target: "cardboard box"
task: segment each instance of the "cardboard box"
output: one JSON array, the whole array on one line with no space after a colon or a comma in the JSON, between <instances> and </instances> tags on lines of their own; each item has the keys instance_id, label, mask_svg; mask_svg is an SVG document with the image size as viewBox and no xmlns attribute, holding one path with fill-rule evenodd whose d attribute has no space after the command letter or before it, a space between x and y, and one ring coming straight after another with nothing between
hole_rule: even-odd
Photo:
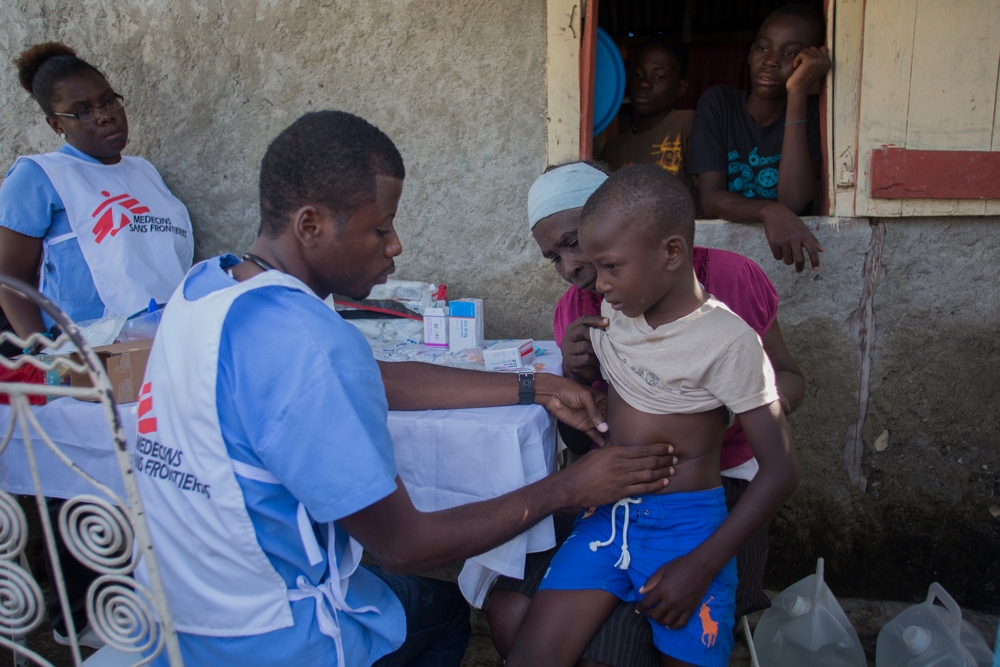
<instances>
[{"instance_id":1,"label":"cardboard box","mask_svg":"<svg viewBox=\"0 0 1000 667\"><path fill-rule=\"evenodd\" d=\"M153 340L142 340L96 347L95 351L103 363L114 392L116 403L120 404L135 402L140 391ZM88 374L71 373L71 387L92 387ZM82 358L74 352L75 361L82 363Z\"/></svg>"},{"instance_id":2,"label":"cardboard box","mask_svg":"<svg viewBox=\"0 0 1000 667\"><path fill-rule=\"evenodd\" d=\"M535 360L534 349L534 344L532 339L521 340L499 341L486 348L483 353L486 369L490 371L519 371L532 366Z\"/></svg>"}]
</instances>

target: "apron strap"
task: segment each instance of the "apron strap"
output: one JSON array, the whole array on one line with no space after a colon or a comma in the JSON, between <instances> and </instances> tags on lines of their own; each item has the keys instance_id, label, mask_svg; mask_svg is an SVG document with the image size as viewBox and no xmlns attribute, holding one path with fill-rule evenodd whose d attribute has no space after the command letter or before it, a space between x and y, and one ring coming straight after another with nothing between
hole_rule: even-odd
<instances>
[{"instance_id":1,"label":"apron strap","mask_svg":"<svg viewBox=\"0 0 1000 667\"><path fill-rule=\"evenodd\" d=\"M323 561L323 555L305 506L300 502L297 507L296 518L301 541L310 565L314 566ZM275 476L265 469L241 462L234 459L230 459L233 471L237 476L263 483L277 485L282 484Z\"/></svg>"},{"instance_id":2,"label":"apron strap","mask_svg":"<svg viewBox=\"0 0 1000 667\"><path fill-rule=\"evenodd\" d=\"M315 599L317 621L321 633L333 639L336 647L338 662L338 667L346 667L341 630L339 624L338 612L342 611L350 614L372 613L381 614L380 610L376 607L370 605L353 609L347 604L340 591L339 583L332 578L316 587L310 584L305 576L300 575L296 580L297 588L288 590L287 596L289 601L293 602L311 597Z\"/></svg>"},{"instance_id":3,"label":"apron strap","mask_svg":"<svg viewBox=\"0 0 1000 667\"><path fill-rule=\"evenodd\" d=\"M265 469L241 462L234 459L230 459L233 471L237 476L264 483L277 485L281 483L275 476Z\"/></svg>"},{"instance_id":4,"label":"apron strap","mask_svg":"<svg viewBox=\"0 0 1000 667\"><path fill-rule=\"evenodd\" d=\"M74 232L70 232L68 233L62 234L47 240L43 242L45 245L50 246L62 243L77 238L77 234Z\"/></svg>"}]
</instances>

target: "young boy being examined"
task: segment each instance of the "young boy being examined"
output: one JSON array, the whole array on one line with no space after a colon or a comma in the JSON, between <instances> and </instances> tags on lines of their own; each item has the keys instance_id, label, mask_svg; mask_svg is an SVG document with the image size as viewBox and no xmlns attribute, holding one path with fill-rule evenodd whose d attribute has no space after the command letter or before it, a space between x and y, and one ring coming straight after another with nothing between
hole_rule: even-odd
<instances>
[{"instance_id":1,"label":"young boy being examined","mask_svg":"<svg viewBox=\"0 0 1000 667\"><path fill-rule=\"evenodd\" d=\"M693 179L687 172L686 156L689 152L689 143L694 111L673 109L673 104L687 89L688 51L678 39L657 35L643 42L634 54L627 78L627 91L637 120L631 129L611 139L601 152L599 159L609 164L613 171L634 164L654 164L668 171L682 180L691 192L695 194Z\"/></svg>"},{"instance_id":2,"label":"young boy being examined","mask_svg":"<svg viewBox=\"0 0 1000 667\"><path fill-rule=\"evenodd\" d=\"M825 34L823 18L817 8L796 3L776 9L764 21L749 54L752 83L750 92L717 85L705 91L698 103L693 123L688 172L697 175L701 207L707 217L762 224L774 257L803 270L806 253L813 269L818 269L821 246L798 216L805 214L817 195L816 183L821 167L821 154L818 97L808 95L810 88L831 69L831 62L823 42Z\"/></svg>"},{"instance_id":3,"label":"young boy being examined","mask_svg":"<svg viewBox=\"0 0 1000 667\"><path fill-rule=\"evenodd\" d=\"M732 648L736 581L734 556L774 515L798 483L799 471L787 422L782 412L771 366L755 331L699 285L693 267L694 203L680 181L657 167L636 165L616 172L592 195L583 209L578 241L597 270L596 285L605 298L601 314L610 320L606 330L592 329L593 345L609 387L608 421L611 446L634 446L652 442L670 442L678 459L675 474L661 494L629 498L584 512L556 556L530 605L506 664L510 667L573 665L598 627L622 600L635 602L651 621L654 642L666 665L726 666ZM737 415L761 468L728 518L720 477L720 448L727 425Z\"/></svg>"}]
</instances>

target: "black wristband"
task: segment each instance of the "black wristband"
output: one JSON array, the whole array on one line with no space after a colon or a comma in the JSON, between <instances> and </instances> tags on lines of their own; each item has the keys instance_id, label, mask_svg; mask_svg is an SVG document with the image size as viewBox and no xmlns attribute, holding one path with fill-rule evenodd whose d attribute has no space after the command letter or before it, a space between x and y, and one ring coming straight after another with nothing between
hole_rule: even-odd
<instances>
[{"instance_id":1,"label":"black wristband","mask_svg":"<svg viewBox=\"0 0 1000 667\"><path fill-rule=\"evenodd\" d=\"M534 379L534 373L518 373L519 385L519 405L533 405L535 396Z\"/></svg>"}]
</instances>

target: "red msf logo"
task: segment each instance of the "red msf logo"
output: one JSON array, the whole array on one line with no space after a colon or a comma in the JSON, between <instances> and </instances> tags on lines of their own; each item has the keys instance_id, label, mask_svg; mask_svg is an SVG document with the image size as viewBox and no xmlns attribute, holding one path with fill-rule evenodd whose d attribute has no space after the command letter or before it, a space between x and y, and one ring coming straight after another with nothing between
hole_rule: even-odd
<instances>
[{"instance_id":1,"label":"red msf logo","mask_svg":"<svg viewBox=\"0 0 1000 667\"><path fill-rule=\"evenodd\" d=\"M96 241L99 245L109 234L113 237L123 228L129 224L128 214L141 215L149 212L148 208L141 205L139 201L126 193L113 197L106 190L100 193L106 198L92 214L92 218L98 219L92 231L96 237ZM119 218L116 224L116 213Z\"/></svg>"},{"instance_id":2,"label":"red msf logo","mask_svg":"<svg viewBox=\"0 0 1000 667\"><path fill-rule=\"evenodd\" d=\"M153 408L153 399L151 393L151 382L148 382L142 386L139 396L138 415L138 432L143 435L156 432L157 428L157 419L151 415L147 417Z\"/></svg>"}]
</instances>

